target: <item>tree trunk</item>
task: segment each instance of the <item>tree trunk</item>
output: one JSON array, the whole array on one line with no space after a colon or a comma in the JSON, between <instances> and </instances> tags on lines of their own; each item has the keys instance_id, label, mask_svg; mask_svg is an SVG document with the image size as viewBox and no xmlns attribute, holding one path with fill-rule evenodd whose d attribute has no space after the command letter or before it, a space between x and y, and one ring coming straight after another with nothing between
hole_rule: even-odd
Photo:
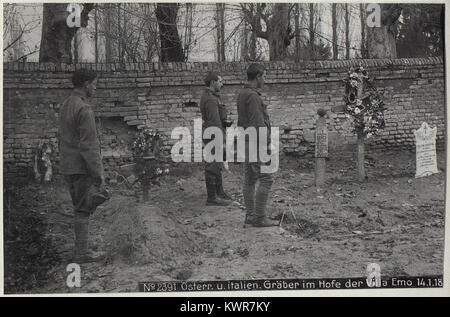
<instances>
[{"instance_id":1,"label":"tree trunk","mask_svg":"<svg viewBox=\"0 0 450 317\"><path fill-rule=\"evenodd\" d=\"M240 4L243 11L245 20L250 24L252 33L250 49L250 59L255 60L257 56L256 51L253 57L253 47L256 50L256 41L257 37L267 40L269 47L269 55L271 61L284 60L287 55L287 48L290 44L293 37L290 25L290 4L286 3L278 3L270 4L270 10L268 10L268 4L264 3L256 3L256 11L254 4ZM265 30L262 29L261 20L264 20L266 28Z\"/></svg>"},{"instance_id":2,"label":"tree trunk","mask_svg":"<svg viewBox=\"0 0 450 317\"><path fill-rule=\"evenodd\" d=\"M220 10L220 29L221 35L220 33L221 48L221 52L220 50L221 56L221 61L224 62L225 62L226 59L225 54L225 20L224 22L225 16L225 4L223 3L219 5L221 6Z\"/></svg>"},{"instance_id":3,"label":"tree trunk","mask_svg":"<svg viewBox=\"0 0 450 317\"><path fill-rule=\"evenodd\" d=\"M360 4L360 14L361 34L361 48L360 46L361 52L361 57L363 58L367 58L367 49L366 30L366 21L365 6L364 4Z\"/></svg>"},{"instance_id":4,"label":"tree trunk","mask_svg":"<svg viewBox=\"0 0 450 317\"><path fill-rule=\"evenodd\" d=\"M338 59L338 45L337 26L337 4L333 3L332 6L332 43L333 55L333 59L336 60Z\"/></svg>"},{"instance_id":5,"label":"tree trunk","mask_svg":"<svg viewBox=\"0 0 450 317\"><path fill-rule=\"evenodd\" d=\"M219 14L220 7L220 3L216 3L216 13L215 17L216 25L216 47L217 61L220 62L221 60L221 33L220 26L221 28L220 17L220 12Z\"/></svg>"},{"instance_id":6,"label":"tree trunk","mask_svg":"<svg viewBox=\"0 0 450 317\"><path fill-rule=\"evenodd\" d=\"M345 41L346 55L346 59L349 60L350 58L350 13L349 6L346 2L346 4L344 4L345 16Z\"/></svg>"},{"instance_id":7,"label":"tree trunk","mask_svg":"<svg viewBox=\"0 0 450 317\"><path fill-rule=\"evenodd\" d=\"M119 2L117 5L117 23L118 29L117 38L118 36L117 43L117 48L118 58L119 62L123 62L122 49L122 45L121 45L123 34L122 35L121 16L121 12L120 14L121 9L121 5Z\"/></svg>"},{"instance_id":8,"label":"tree trunk","mask_svg":"<svg viewBox=\"0 0 450 317\"><path fill-rule=\"evenodd\" d=\"M224 13L224 8L225 10L224 4L220 3L216 3L216 20L217 42L217 58L218 62L224 62L225 60L225 34Z\"/></svg>"},{"instance_id":9,"label":"tree trunk","mask_svg":"<svg viewBox=\"0 0 450 317\"><path fill-rule=\"evenodd\" d=\"M368 57L373 59L380 58L396 58L397 56L395 40L393 34L389 31L388 26L382 26L380 27L368 28L367 40L368 52Z\"/></svg>"},{"instance_id":10,"label":"tree trunk","mask_svg":"<svg viewBox=\"0 0 450 317\"><path fill-rule=\"evenodd\" d=\"M401 6L397 4L380 4L381 8L381 23L380 27L368 27L367 34L367 42L368 58L396 58L397 56L395 38L395 23L398 19L401 13Z\"/></svg>"},{"instance_id":11,"label":"tree trunk","mask_svg":"<svg viewBox=\"0 0 450 317\"><path fill-rule=\"evenodd\" d=\"M257 37L256 32L251 32L250 42L249 51L249 57L251 61L256 61L257 57ZM260 18L256 16L256 12L260 10L258 9L255 12L254 4L250 4L252 14L255 15L253 19L255 24L260 26ZM256 4L258 8L262 5L260 4Z\"/></svg>"},{"instance_id":12,"label":"tree trunk","mask_svg":"<svg viewBox=\"0 0 450 317\"><path fill-rule=\"evenodd\" d=\"M95 21L94 28L94 35L95 57L95 63L98 63L98 10L96 6L95 10L94 23Z\"/></svg>"},{"instance_id":13,"label":"tree trunk","mask_svg":"<svg viewBox=\"0 0 450 317\"><path fill-rule=\"evenodd\" d=\"M75 32L73 39L73 63L77 64L78 62L79 64L79 48L80 50L79 43L80 41L79 36L79 32Z\"/></svg>"},{"instance_id":14,"label":"tree trunk","mask_svg":"<svg viewBox=\"0 0 450 317\"><path fill-rule=\"evenodd\" d=\"M289 4L282 4L278 3L274 5L274 11L272 16L267 27L267 39L269 44L270 58L271 61L275 61L284 60L287 54L287 48L290 44L289 23Z\"/></svg>"},{"instance_id":15,"label":"tree trunk","mask_svg":"<svg viewBox=\"0 0 450 317\"><path fill-rule=\"evenodd\" d=\"M310 49L310 59L315 59L316 55L315 50L315 30L314 26L315 12L314 3L310 3L309 6L309 29Z\"/></svg>"},{"instance_id":16,"label":"tree trunk","mask_svg":"<svg viewBox=\"0 0 450 317\"><path fill-rule=\"evenodd\" d=\"M110 16L112 12L111 8L111 4L106 3L108 4L105 4L105 12L106 10L104 26L105 34L105 57L106 63L111 63L112 61L112 51L111 30L111 21Z\"/></svg>"},{"instance_id":17,"label":"tree trunk","mask_svg":"<svg viewBox=\"0 0 450 317\"><path fill-rule=\"evenodd\" d=\"M246 21L244 21L244 25L242 39L242 43L241 58L243 61L247 61L248 57L249 48L248 37L248 26Z\"/></svg>"},{"instance_id":18,"label":"tree trunk","mask_svg":"<svg viewBox=\"0 0 450 317\"><path fill-rule=\"evenodd\" d=\"M40 47L39 62L72 63L72 41L78 29L77 27L70 28L67 24L67 20L68 14L67 9L68 3L43 3L43 16L41 42ZM81 13L81 27L86 27L87 25L89 12L93 9L94 5L92 4L85 4Z\"/></svg>"},{"instance_id":19,"label":"tree trunk","mask_svg":"<svg viewBox=\"0 0 450 317\"><path fill-rule=\"evenodd\" d=\"M158 21L159 29L160 40L161 50L161 62L182 62L185 58L178 31L176 23L179 6L177 3L157 3L155 13Z\"/></svg>"},{"instance_id":20,"label":"tree trunk","mask_svg":"<svg viewBox=\"0 0 450 317\"><path fill-rule=\"evenodd\" d=\"M295 61L298 62L300 61L300 52L301 48L300 43L300 25L299 27L300 19L300 7L299 3L296 3L295 6L295 24L294 22L295 28L295 48L296 46L295 55Z\"/></svg>"},{"instance_id":21,"label":"tree trunk","mask_svg":"<svg viewBox=\"0 0 450 317\"><path fill-rule=\"evenodd\" d=\"M184 46L185 59L188 60L190 51L191 40L192 30L193 10L193 4L191 3L186 3L186 21L185 25L186 25L185 29Z\"/></svg>"},{"instance_id":22,"label":"tree trunk","mask_svg":"<svg viewBox=\"0 0 450 317\"><path fill-rule=\"evenodd\" d=\"M40 50L39 58L39 62L72 63L71 45L73 37L76 31L76 28L70 28L67 26L66 19L68 15L66 10L67 8L67 3L59 4L55 4L43 3L43 15L42 30Z\"/></svg>"}]
</instances>

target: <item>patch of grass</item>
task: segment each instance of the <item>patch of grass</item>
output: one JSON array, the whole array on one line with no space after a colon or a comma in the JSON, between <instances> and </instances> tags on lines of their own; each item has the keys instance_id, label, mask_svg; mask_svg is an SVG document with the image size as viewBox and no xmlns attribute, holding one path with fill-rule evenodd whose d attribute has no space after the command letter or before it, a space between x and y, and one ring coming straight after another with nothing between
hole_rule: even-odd
<instances>
[{"instance_id":1,"label":"patch of grass","mask_svg":"<svg viewBox=\"0 0 450 317\"><path fill-rule=\"evenodd\" d=\"M5 274L4 289L5 293L9 294L22 293L28 293L35 287L41 286L49 279L49 271L55 263L59 261L55 246L50 238L46 235L48 230L44 218L45 216L34 210L30 204L34 201L30 196L30 187L9 186L5 186L4 195L4 270Z\"/></svg>"}]
</instances>

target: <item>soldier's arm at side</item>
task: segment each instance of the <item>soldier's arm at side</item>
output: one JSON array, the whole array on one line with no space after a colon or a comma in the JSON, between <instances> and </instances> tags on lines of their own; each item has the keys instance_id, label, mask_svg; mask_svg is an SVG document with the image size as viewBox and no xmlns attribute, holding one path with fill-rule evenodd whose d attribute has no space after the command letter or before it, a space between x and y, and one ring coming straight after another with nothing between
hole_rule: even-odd
<instances>
[{"instance_id":1,"label":"soldier's arm at side","mask_svg":"<svg viewBox=\"0 0 450 317\"><path fill-rule=\"evenodd\" d=\"M205 105L206 119L208 126L212 126L220 128L222 128L222 123L217 102L211 99L206 101Z\"/></svg>"},{"instance_id":2,"label":"soldier's arm at side","mask_svg":"<svg viewBox=\"0 0 450 317\"><path fill-rule=\"evenodd\" d=\"M100 183L103 178L103 168L102 161L100 153L100 147L97 135L94 113L86 107L81 107L78 113L78 119L80 138L80 152L84 160L85 160L88 171L93 178Z\"/></svg>"},{"instance_id":3,"label":"soldier's arm at side","mask_svg":"<svg viewBox=\"0 0 450 317\"><path fill-rule=\"evenodd\" d=\"M260 143L260 134L259 128L267 128L264 119L264 115L262 106L262 102L259 96L255 94L250 95L247 103L248 105L248 111L249 127L253 127L256 128L257 136L256 140L253 141L256 142L256 147L259 154L260 149L263 153L267 153L267 141ZM257 155L258 159L258 162L260 162L260 155ZM267 135L270 131L266 131Z\"/></svg>"},{"instance_id":4,"label":"soldier's arm at side","mask_svg":"<svg viewBox=\"0 0 450 317\"><path fill-rule=\"evenodd\" d=\"M248 106L248 112L249 126L251 126L257 128L262 127L266 127L264 120L264 116L262 108L262 102L260 98L255 94L251 94L253 95L250 95L247 102Z\"/></svg>"}]
</instances>

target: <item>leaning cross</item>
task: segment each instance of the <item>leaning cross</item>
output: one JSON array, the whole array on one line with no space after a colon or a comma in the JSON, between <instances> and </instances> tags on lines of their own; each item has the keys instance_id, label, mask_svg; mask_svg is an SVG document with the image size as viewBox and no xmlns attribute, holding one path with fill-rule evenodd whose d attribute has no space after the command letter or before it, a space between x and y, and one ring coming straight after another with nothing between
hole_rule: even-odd
<instances>
[{"instance_id":1,"label":"leaning cross","mask_svg":"<svg viewBox=\"0 0 450 317\"><path fill-rule=\"evenodd\" d=\"M316 123L315 140L315 185L318 187L323 185L325 181L326 158L328 157L328 131L326 125L326 121L325 117L326 111L320 108L317 112L319 116Z\"/></svg>"},{"instance_id":2,"label":"leaning cross","mask_svg":"<svg viewBox=\"0 0 450 317\"><path fill-rule=\"evenodd\" d=\"M365 134L360 130L357 134L357 165L358 181L363 182L366 178L364 163L365 159L365 148L364 144L365 140ZM346 109L345 103L340 105L334 106L330 109L334 113L344 113ZM358 85L358 93L362 95L364 91L364 85L361 81ZM362 100L365 97L361 97Z\"/></svg>"},{"instance_id":3,"label":"leaning cross","mask_svg":"<svg viewBox=\"0 0 450 317\"><path fill-rule=\"evenodd\" d=\"M159 139L155 141L154 140L152 145L153 151L148 155L143 157L145 175L151 175L151 172L153 168L156 163L157 162L161 161L160 144ZM149 202L149 193L151 181L149 178L145 177L142 181L143 201L147 202L148 200Z\"/></svg>"}]
</instances>

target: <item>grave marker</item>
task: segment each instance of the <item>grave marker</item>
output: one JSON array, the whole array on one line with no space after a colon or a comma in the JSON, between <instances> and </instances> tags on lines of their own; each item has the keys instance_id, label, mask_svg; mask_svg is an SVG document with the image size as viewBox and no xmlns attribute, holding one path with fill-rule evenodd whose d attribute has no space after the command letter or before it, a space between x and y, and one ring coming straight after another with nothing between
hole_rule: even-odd
<instances>
[{"instance_id":1,"label":"grave marker","mask_svg":"<svg viewBox=\"0 0 450 317\"><path fill-rule=\"evenodd\" d=\"M358 177L358 181L361 182L365 181L366 177L364 162L365 164L365 146L364 141L365 143L365 137L364 133L358 131L357 136L357 163Z\"/></svg>"},{"instance_id":2,"label":"grave marker","mask_svg":"<svg viewBox=\"0 0 450 317\"><path fill-rule=\"evenodd\" d=\"M325 181L326 159L328 156L328 131L326 125L326 121L325 117L326 111L320 108L317 112L319 116L316 123L315 140L315 186L322 186Z\"/></svg>"},{"instance_id":3,"label":"grave marker","mask_svg":"<svg viewBox=\"0 0 450 317\"><path fill-rule=\"evenodd\" d=\"M421 128L414 131L416 147L416 173L415 177L417 178L434 174L439 172L437 168L436 149L436 137L437 127L431 128L426 122L423 122Z\"/></svg>"}]
</instances>

